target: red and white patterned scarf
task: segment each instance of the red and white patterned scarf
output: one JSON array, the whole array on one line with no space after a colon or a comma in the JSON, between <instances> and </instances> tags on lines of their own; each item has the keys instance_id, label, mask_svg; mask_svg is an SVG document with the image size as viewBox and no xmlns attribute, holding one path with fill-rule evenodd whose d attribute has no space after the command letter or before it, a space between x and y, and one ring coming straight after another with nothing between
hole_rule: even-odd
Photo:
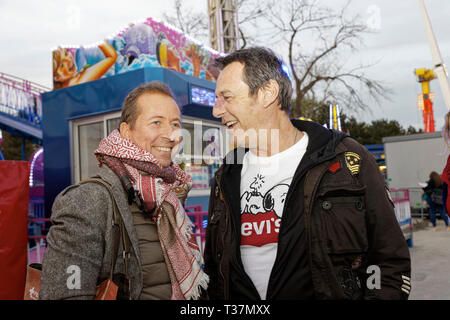
<instances>
[{"instance_id":1,"label":"red and white patterned scarf","mask_svg":"<svg viewBox=\"0 0 450 320\"><path fill-rule=\"evenodd\" d=\"M155 213L153 217L156 222L160 241L172 284L172 299L198 299L201 293L201 288L206 289L209 279L201 268L203 261L200 251L192 234L192 223L186 213L180 200L184 202L192 184L192 179L177 164L172 163L169 168L164 169L155 157L150 153L140 148L132 142L122 137L118 130L114 130L110 135L101 141L95 153L101 165L105 162L118 176L128 193L126 184L131 182L133 188L138 194L144 203L145 209L155 207ZM127 174L127 179L123 179L123 173ZM171 178L175 172L175 179ZM143 171L148 174L141 174Z\"/></svg>"}]
</instances>

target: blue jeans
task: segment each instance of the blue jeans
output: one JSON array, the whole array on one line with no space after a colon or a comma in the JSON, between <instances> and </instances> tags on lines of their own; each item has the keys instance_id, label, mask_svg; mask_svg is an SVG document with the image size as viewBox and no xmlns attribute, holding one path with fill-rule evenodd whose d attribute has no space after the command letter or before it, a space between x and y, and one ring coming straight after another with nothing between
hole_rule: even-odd
<instances>
[{"instance_id":1,"label":"blue jeans","mask_svg":"<svg viewBox=\"0 0 450 320\"><path fill-rule=\"evenodd\" d=\"M447 213L448 214L446 206L448 191L448 187L447 183L443 182L443 186L442 184L443 189L442 198L444 209Z\"/></svg>"},{"instance_id":2,"label":"blue jeans","mask_svg":"<svg viewBox=\"0 0 450 320\"><path fill-rule=\"evenodd\" d=\"M433 226L434 227L436 227L436 211L439 211L440 214L442 219L443 219L446 226L448 226L448 217L447 213L445 209L445 204L444 206L439 204L434 203L430 198L431 197L426 197L430 210L430 219Z\"/></svg>"}]
</instances>

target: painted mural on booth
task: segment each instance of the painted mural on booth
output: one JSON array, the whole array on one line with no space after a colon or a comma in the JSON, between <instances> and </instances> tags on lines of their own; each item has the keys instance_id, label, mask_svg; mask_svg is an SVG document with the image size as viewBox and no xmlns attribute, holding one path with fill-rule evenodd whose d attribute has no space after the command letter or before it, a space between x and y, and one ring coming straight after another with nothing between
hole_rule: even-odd
<instances>
[{"instance_id":1,"label":"painted mural on booth","mask_svg":"<svg viewBox=\"0 0 450 320\"><path fill-rule=\"evenodd\" d=\"M183 34L149 17L145 22L131 25L111 39L107 39L96 47L60 48L53 51L53 77L54 89L70 86L146 67L163 67L202 79L213 81L217 79L219 71L214 65L214 59L220 54L191 41Z\"/></svg>"}]
</instances>

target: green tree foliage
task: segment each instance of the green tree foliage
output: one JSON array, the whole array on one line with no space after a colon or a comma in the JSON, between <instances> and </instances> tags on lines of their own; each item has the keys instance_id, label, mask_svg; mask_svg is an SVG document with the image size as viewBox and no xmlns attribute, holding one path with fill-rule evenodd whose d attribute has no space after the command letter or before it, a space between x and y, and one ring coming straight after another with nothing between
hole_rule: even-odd
<instances>
[{"instance_id":1,"label":"green tree foliage","mask_svg":"<svg viewBox=\"0 0 450 320\"><path fill-rule=\"evenodd\" d=\"M403 128L398 121L383 119L375 120L370 123L361 122L354 116L349 117L341 111L341 115L340 116L342 129L352 137L363 145L374 144L382 144L382 137L405 135L420 133L424 133L422 129L417 129L410 125L407 129ZM303 117L311 119L321 124L329 124L329 104L321 103L308 99L303 101L302 100Z\"/></svg>"},{"instance_id":2,"label":"green tree foliage","mask_svg":"<svg viewBox=\"0 0 450 320\"><path fill-rule=\"evenodd\" d=\"M349 120L344 123L343 127L353 138L359 142L364 145L373 144L382 144L382 137L396 136L409 134L420 133L424 131L421 129L417 130L411 126L406 130L400 125L398 121L394 120L381 119L372 121L370 124L363 122L358 122L355 117L351 117Z\"/></svg>"}]
</instances>

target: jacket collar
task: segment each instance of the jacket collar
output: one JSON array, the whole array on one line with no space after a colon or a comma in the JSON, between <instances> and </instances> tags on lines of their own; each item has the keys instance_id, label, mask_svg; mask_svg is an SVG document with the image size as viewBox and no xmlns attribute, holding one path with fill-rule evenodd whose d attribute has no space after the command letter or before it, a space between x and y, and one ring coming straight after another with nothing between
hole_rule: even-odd
<instances>
[{"instance_id":1,"label":"jacket collar","mask_svg":"<svg viewBox=\"0 0 450 320\"><path fill-rule=\"evenodd\" d=\"M306 153L305 155L311 159L313 163L318 164L335 157L336 153L336 147L341 140L348 136L349 134L326 128L316 122L291 119L292 124L298 129L307 133L309 137L309 141Z\"/></svg>"}]
</instances>

